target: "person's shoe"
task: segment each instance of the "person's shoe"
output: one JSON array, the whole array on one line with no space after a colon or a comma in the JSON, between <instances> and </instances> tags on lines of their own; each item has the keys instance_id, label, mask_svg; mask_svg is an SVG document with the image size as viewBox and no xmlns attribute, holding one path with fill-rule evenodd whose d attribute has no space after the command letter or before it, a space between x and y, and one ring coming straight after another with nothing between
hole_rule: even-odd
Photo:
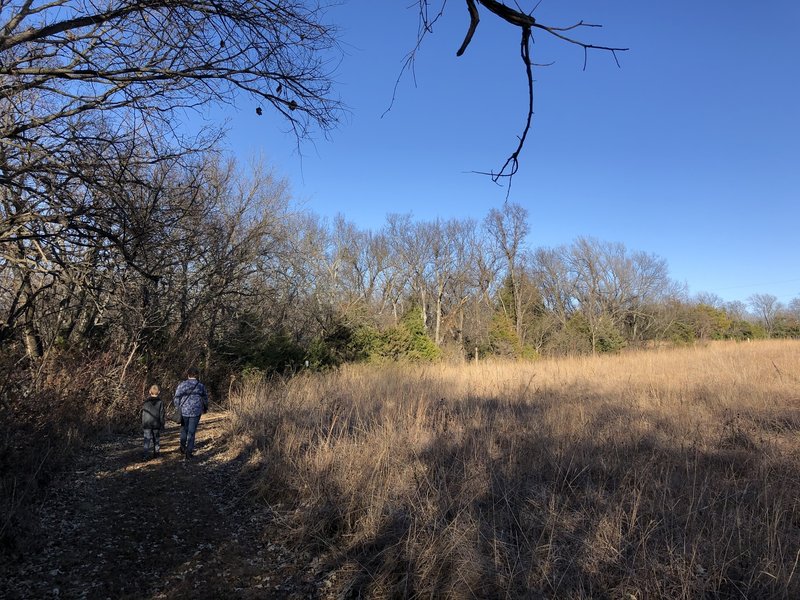
<instances>
[{"instance_id":1,"label":"person's shoe","mask_svg":"<svg viewBox=\"0 0 800 600\"><path fill-rule=\"evenodd\" d=\"M193 453L187 451L185 454L185 460L189 460L193 458Z\"/></svg>"},{"instance_id":2,"label":"person's shoe","mask_svg":"<svg viewBox=\"0 0 800 600\"><path fill-rule=\"evenodd\" d=\"M186 449L185 445L181 444L179 448L179 452L182 454L185 454L186 450Z\"/></svg>"},{"instance_id":3,"label":"person's shoe","mask_svg":"<svg viewBox=\"0 0 800 600\"><path fill-rule=\"evenodd\" d=\"M154 450L153 454L153 458L155 458L159 457L160 453L159 451Z\"/></svg>"},{"instance_id":4,"label":"person's shoe","mask_svg":"<svg viewBox=\"0 0 800 600\"><path fill-rule=\"evenodd\" d=\"M147 462L150 458L149 452L148 454L147 452L142 455L141 459L143 462Z\"/></svg>"}]
</instances>

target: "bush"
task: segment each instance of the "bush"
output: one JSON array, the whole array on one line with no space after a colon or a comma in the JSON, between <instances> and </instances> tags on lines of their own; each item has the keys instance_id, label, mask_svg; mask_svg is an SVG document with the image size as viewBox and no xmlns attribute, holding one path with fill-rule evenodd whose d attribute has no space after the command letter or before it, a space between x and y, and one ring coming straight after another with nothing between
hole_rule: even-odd
<instances>
[{"instance_id":1,"label":"bush","mask_svg":"<svg viewBox=\"0 0 800 600\"><path fill-rule=\"evenodd\" d=\"M507 358L519 356L520 342L510 318L502 312L497 311L493 314L489 329L489 351L494 355Z\"/></svg>"},{"instance_id":2,"label":"bush","mask_svg":"<svg viewBox=\"0 0 800 600\"><path fill-rule=\"evenodd\" d=\"M677 345L687 345L693 343L696 339L696 335L693 327L687 323L679 321L671 323L667 331L665 336L668 340Z\"/></svg>"},{"instance_id":3,"label":"bush","mask_svg":"<svg viewBox=\"0 0 800 600\"><path fill-rule=\"evenodd\" d=\"M365 331L364 338L369 340L368 357L372 360L390 359L395 360L426 361L438 360L441 356L441 350L425 333L422 317L422 311L418 308L412 308L404 315L399 324L373 336L368 336Z\"/></svg>"},{"instance_id":4,"label":"bush","mask_svg":"<svg viewBox=\"0 0 800 600\"><path fill-rule=\"evenodd\" d=\"M800 338L800 321L790 317L778 317L775 322L772 333L772 337L778 338L795 339Z\"/></svg>"},{"instance_id":5,"label":"bush","mask_svg":"<svg viewBox=\"0 0 800 600\"><path fill-rule=\"evenodd\" d=\"M618 352L626 346L626 341L623 335L610 319L605 317L600 320L595 333L595 348L598 353L613 353Z\"/></svg>"},{"instance_id":6,"label":"bush","mask_svg":"<svg viewBox=\"0 0 800 600\"><path fill-rule=\"evenodd\" d=\"M349 325L344 323L338 323L326 335L312 339L308 347L306 357L310 367L317 370L337 366L347 362L356 362L366 359L372 343L371 335L367 334L368 328L364 327L353 328Z\"/></svg>"},{"instance_id":7,"label":"bush","mask_svg":"<svg viewBox=\"0 0 800 600\"><path fill-rule=\"evenodd\" d=\"M261 346L250 360L247 366L255 367L268 372L284 372L296 370L304 364L306 353L304 348L285 333L281 332L271 337Z\"/></svg>"},{"instance_id":8,"label":"bush","mask_svg":"<svg viewBox=\"0 0 800 600\"><path fill-rule=\"evenodd\" d=\"M85 441L107 431L128 430L138 427L142 393L147 381L143 372L131 366L123 378L121 368L110 353L101 353L89 358L68 352L52 353L49 362L36 365L26 364L9 356L0 356L0 397L2 401L0 412L0 558L26 551L25 539L32 529L31 513L54 474L60 470ZM30 377L35 367L38 378Z\"/></svg>"},{"instance_id":9,"label":"bush","mask_svg":"<svg viewBox=\"0 0 800 600\"><path fill-rule=\"evenodd\" d=\"M585 319L582 315L575 315L568 321L566 326L554 332L552 336L548 339L546 348L548 353L557 356L587 354L591 354L591 344L588 335L588 328Z\"/></svg>"},{"instance_id":10,"label":"bush","mask_svg":"<svg viewBox=\"0 0 800 600\"><path fill-rule=\"evenodd\" d=\"M513 322L505 313L498 311L493 315L489 330L489 339L488 352L496 356L507 358L511 358L534 359L539 357L538 352L532 346L522 343L515 330Z\"/></svg>"}]
</instances>

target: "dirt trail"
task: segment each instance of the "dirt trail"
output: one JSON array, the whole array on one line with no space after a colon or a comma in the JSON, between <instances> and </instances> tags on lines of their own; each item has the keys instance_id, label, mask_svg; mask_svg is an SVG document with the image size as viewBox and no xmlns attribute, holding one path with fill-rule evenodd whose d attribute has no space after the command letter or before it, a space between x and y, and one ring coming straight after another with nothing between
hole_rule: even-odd
<instances>
[{"instance_id":1,"label":"dirt trail","mask_svg":"<svg viewBox=\"0 0 800 600\"><path fill-rule=\"evenodd\" d=\"M96 598L163 599L188 598L323 598L310 561L285 548L279 541L280 530L267 507L247 494L246 457L231 450L224 437L225 413L211 413L202 419L198 432L195 458L185 462L178 451L178 426L170 424L162 435L162 456L143 462L141 438L128 435L116 435L86 449L52 487L38 514L40 534L28 552L12 564L0 565L0 598Z\"/></svg>"}]
</instances>

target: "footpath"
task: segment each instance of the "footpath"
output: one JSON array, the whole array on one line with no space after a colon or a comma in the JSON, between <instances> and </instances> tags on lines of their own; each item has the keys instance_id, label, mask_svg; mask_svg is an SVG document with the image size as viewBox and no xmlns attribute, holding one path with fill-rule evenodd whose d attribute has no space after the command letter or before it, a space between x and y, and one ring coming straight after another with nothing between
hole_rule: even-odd
<instances>
[{"instance_id":1,"label":"footpath","mask_svg":"<svg viewBox=\"0 0 800 600\"><path fill-rule=\"evenodd\" d=\"M81 451L72 467L57 477L37 513L37 538L25 544L25 554L0 565L0 598L16 599L43 598L180 599L226 598L325 599L324 587L311 558L288 548L280 542L281 529L269 507L249 494L248 456L224 440L226 413L210 413L201 419L195 457L186 462L178 451L179 428L171 423L161 437L161 456L143 462L141 438L130 435L115 435Z\"/></svg>"}]
</instances>

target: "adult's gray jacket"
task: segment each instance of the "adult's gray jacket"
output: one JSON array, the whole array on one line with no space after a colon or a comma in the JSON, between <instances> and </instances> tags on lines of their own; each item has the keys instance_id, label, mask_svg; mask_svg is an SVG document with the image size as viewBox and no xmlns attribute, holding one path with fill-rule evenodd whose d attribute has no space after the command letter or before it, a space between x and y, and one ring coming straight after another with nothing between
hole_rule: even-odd
<instances>
[{"instance_id":1,"label":"adult's gray jacket","mask_svg":"<svg viewBox=\"0 0 800 600\"><path fill-rule=\"evenodd\" d=\"M176 389L173 403L180 412L182 416L187 417L201 416L208 408L208 398L205 386L196 379L189 379L180 383Z\"/></svg>"}]
</instances>

